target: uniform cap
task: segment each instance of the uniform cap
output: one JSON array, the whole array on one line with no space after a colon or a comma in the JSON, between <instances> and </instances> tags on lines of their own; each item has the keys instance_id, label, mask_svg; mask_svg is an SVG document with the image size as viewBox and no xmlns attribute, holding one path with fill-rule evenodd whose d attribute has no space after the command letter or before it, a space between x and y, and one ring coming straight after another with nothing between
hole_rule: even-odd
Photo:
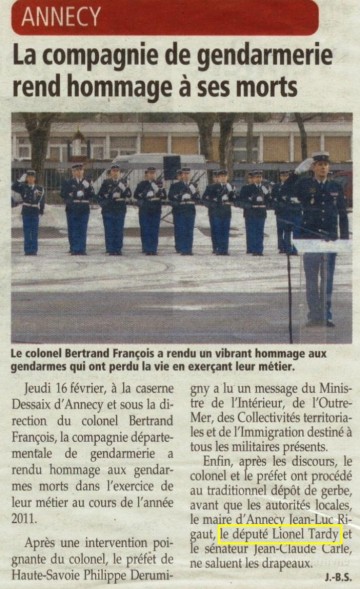
<instances>
[{"instance_id":1,"label":"uniform cap","mask_svg":"<svg viewBox=\"0 0 360 589\"><path fill-rule=\"evenodd\" d=\"M279 170L279 174L281 175L283 174L287 174L287 175L291 173L291 170L290 169L287 169L283 170Z\"/></svg>"},{"instance_id":2,"label":"uniform cap","mask_svg":"<svg viewBox=\"0 0 360 589\"><path fill-rule=\"evenodd\" d=\"M153 166L148 166L145 171L148 172L156 171L156 168Z\"/></svg>"},{"instance_id":3,"label":"uniform cap","mask_svg":"<svg viewBox=\"0 0 360 589\"><path fill-rule=\"evenodd\" d=\"M321 151L320 152L316 152L312 154L312 159L313 157L314 162L319 162L323 161L328 162L330 161L329 152Z\"/></svg>"},{"instance_id":4,"label":"uniform cap","mask_svg":"<svg viewBox=\"0 0 360 589\"><path fill-rule=\"evenodd\" d=\"M189 173L191 170L191 168L189 167L183 167L181 170L182 173Z\"/></svg>"},{"instance_id":5,"label":"uniform cap","mask_svg":"<svg viewBox=\"0 0 360 589\"><path fill-rule=\"evenodd\" d=\"M218 171L218 175L227 175L228 173L229 172L225 169L221 169Z\"/></svg>"},{"instance_id":6,"label":"uniform cap","mask_svg":"<svg viewBox=\"0 0 360 589\"><path fill-rule=\"evenodd\" d=\"M73 164L72 165L71 167L73 170L78 169L82 169L84 167L83 164L83 163L78 162Z\"/></svg>"},{"instance_id":7,"label":"uniform cap","mask_svg":"<svg viewBox=\"0 0 360 589\"><path fill-rule=\"evenodd\" d=\"M26 175L29 176L36 176L36 171L32 169L28 169L26 172Z\"/></svg>"},{"instance_id":8,"label":"uniform cap","mask_svg":"<svg viewBox=\"0 0 360 589\"><path fill-rule=\"evenodd\" d=\"M120 170L120 165L115 163L111 165L110 169L113 169Z\"/></svg>"}]
</instances>

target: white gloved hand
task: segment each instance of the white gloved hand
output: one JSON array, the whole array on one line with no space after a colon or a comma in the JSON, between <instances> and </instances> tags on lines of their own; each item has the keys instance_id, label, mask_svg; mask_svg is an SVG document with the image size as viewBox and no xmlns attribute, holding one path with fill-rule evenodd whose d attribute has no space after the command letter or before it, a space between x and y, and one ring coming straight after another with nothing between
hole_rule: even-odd
<instances>
[{"instance_id":1,"label":"white gloved hand","mask_svg":"<svg viewBox=\"0 0 360 589\"><path fill-rule=\"evenodd\" d=\"M126 188L125 183L124 185L121 181L118 185L121 191L125 191Z\"/></svg>"},{"instance_id":2,"label":"white gloved hand","mask_svg":"<svg viewBox=\"0 0 360 589\"><path fill-rule=\"evenodd\" d=\"M120 198L121 195L120 192L114 192L113 195L114 198Z\"/></svg>"},{"instance_id":3,"label":"white gloved hand","mask_svg":"<svg viewBox=\"0 0 360 589\"><path fill-rule=\"evenodd\" d=\"M154 191L151 190L150 192L149 190L146 196L149 197L149 198L154 196Z\"/></svg>"},{"instance_id":4,"label":"white gloved hand","mask_svg":"<svg viewBox=\"0 0 360 589\"><path fill-rule=\"evenodd\" d=\"M290 203L296 204L300 203L299 202L298 198L296 197L291 197L290 201L292 202Z\"/></svg>"},{"instance_id":5,"label":"white gloved hand","mask_svg":"<svg viewBox=\"0 0 360 589\"><path fill-rule=\"evenodd\" d=\"M193 195L195 194L197 190L196 186L193 185L195 184L190 184L189 186L191 194Z\"/></svg>"},{"instance_id":6,"label":"white gloved hand","mask_svg":"<svg viewBox=\"0 0 360 589\"><path fill-rule=\"evenodd\" d=\"M83 180L82 183L85 188L88 188L90 185L88 181L87 180Z\"/></svg>"},{"instance_id":7,"label":"white gloved hand","mask_svg":"<svg viewBox=\"0 0 360 589\"><path fill-rule=\"evenodd\" d=\"M27 176L25 172L19 179L19 182L25 182Z\"/></svg>"},{"instance_id":8,"label":"white gloved hand","mask_svg":"<svg viewBox=\"0 0 360 589\"><path fill-rule=\"evenodd\" d=\"M84 192L80 190L78 191L77 192L77 197L82 197L84 194Z\"/></svg>"},{"instance_id":9,"label":"white gloved hand","mask_svg":"<svg viewBox=\"0 0 360 589\"><path fill-rule=\"evenodd\" d=\"M223 203L228 201L229 199L227 195L223 195L222 197L222 201Z\"/></svg>"},{"instance_id":10,"label":"white gloved hand","mask_svg":"<svg viewBox=\"0 0 360 589\"><path fill-rule=\"evenodd\" d=\"M309 171L313 163L313 158L311 157L309 158L307 158L300 163L295 170L295 174L297 174L298 175Z\"/></svg>"},{"instance_id":11,"label":"white gloved hand","mask_svg":"<svg viewBox=\"0 0 360 589\"><path fill-rule=\"evenodd\" d=\"M270 194L269 193L268 187L267 189L266 186L262 185L261 188L262 191L264 195Z\"/></svg>"},{"instance_id":12,"label":"white gloved hand","mask_svg":"<svg viewBox=\"0 0 360 589\"><path fill-rule=\"evenodd\" d=\"M191 195L188 193L186 193L182 195L182 201L187 201L191 200Z\"/></svg>"},{"instance_id":13,"label":"white gloved hand","mask_svg":"<svg viewBox=\"0 0 360 589\"><path fill-rule=\"evenodd\" d=\"M263 197L261 196L257 196L256 201L257 202L263 202Z\"/></svg>"},{"instance_id":14,"label":"white gloved hand","mask_svg":"<svg viewBox=\"0 0 360 589\"><path fill-rule=\"evenodd\" d=\"M229 192L233 191L233 187L229 182L228 184L227 182L226 187Z\"/></svg>"},{"instance_id":15,"label":"white gloved hand","mask_svg":"<svg viewBox=\"0 0 360 589\"><path fill-rule=\"evenodd\" d=\"M155 194L158 191L159 189L158 185L154 182L151 182L151 186Z\"/></svg>"}]
</instances>

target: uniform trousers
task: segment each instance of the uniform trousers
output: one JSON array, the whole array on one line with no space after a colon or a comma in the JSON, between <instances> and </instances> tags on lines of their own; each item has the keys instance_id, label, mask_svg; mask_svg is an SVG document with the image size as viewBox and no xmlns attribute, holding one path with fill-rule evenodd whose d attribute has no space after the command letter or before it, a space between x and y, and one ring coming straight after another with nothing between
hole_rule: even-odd
<instances>
[{"instance_id":1,"label":"uniform trousers","mask_svg":"<svg viewBox=\"0 0 360 589\"><path fill-rule=\"evenodd\" d=\"M69 212L69 220L70 240L71 253L76 254L86 254L86 248L87 230L89 218L90 211L85 209L86 210L77 210L76 208L72 208Z\"/></svg>"},{"instance_id":2,"label":"uniform trousers","mask_svg":"<svg viewBox=\"0 0 360 589\"><path fill-rule=\"evenodd\" d=\"M39 219L39 215L37 211L37 214L26 215L22 215L23 222L24 244L24 253L28 255L36 254L38 250L38 237Z\"/></svg>"},{"instance_id":3,"label":"uniform trousers","mask_svg":"<svg viewBox=\"0 0 360 589\"><path fill-rule=\"evenodd\" d=\"M109 211L103 209L102 214L104 227L106 251L110 254L116 254L121 252L123 245L124 225L126 212L124 208L123 210Z\"/></svg>"},{"instance_id":4,"label":"uniform trousers","mask_svg":"<svg viewBox=\"0 0 360 589\"><path fill-rule=\"evenodd\" d=\"M221 211L217 212L215 211L213 214L213 227L214 237L215 253L222 254L228 254L231 216L230 211L225 214Z\"/></svg>"},{"instance_id":5,"label":"uniform trousers","mask_svg":"<svg viewBox=\"0 0 360 589\"><path fill-rule=\"evenodd\" d=\"M305 253L303 257L303 261L306 283L306 295L309 312L307 317L312 321L324 321L332 319L331 303L336 257L336 253L329 253L325 254L319 253Z\"/></svg>"},{"instance_id":6,"label":"uniform trousers","mask_svg":"<svg viewBox=\"0 0 360 589\"><path fill-rule=\"evenodd\" d=\"M265 217L250 217L247 219L248 223L248 240L249 252L254 254L262 254L264 247L263 248L264 235Z\"/></svg>"},{"instance_id":7,"label":"uniform trousers","mask_svg":"<svg viewBox=\"0 0 360 589\"><path fill-rule=\"evenodd\" d=\"M139 208L139 221L143 253L157 253L159 235L161 212L161 208L152 209L148 208Z\"/></svg>"},{"instance_id":8,"label":"uniform trousers","mask_svg":"<svg viewBox=\"0 0 360 589\"><path fill-rule=\"evenodd\" d=\"M195 222L195 207L191 205L183 205L182 208L177 208L173 217L174 221L175 249L178 253L185 254L191 254L193 246L193 238Z\"/></svg>"}]
</instances>

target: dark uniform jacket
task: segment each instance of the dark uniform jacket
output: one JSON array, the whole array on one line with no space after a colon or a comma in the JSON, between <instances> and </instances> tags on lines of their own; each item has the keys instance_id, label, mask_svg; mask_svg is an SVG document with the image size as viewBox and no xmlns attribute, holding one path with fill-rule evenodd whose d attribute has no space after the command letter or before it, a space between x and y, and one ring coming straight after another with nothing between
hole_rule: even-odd
<instances>
[{"instance_id":1,"label":"dark uniform jacket","mask_svg":"<svg viewBox=\"0 0 360 589\"><path fill-rule=\"evenodd\" d=\"M65 200L67 210L71 210L80 214L89 210L90 201L94 198L94 190L90 181L85 178L79 181L75 178L71 178L64 181L61 188L61 197Z\"/></svg>"},{"instance_id":2,"label":"dark uniform jacket","mask_svg":"<svg viewBox=\"0 0 360 589\"><path fill-rule=\"evenodd\" d=\"M217 183L212 184L208 185L204 192L202 200L205 205L209 210L209 215L215 215L219 217L231 216L231 208L230 204L234 202L235 194L230 183L223 184Z\"/></svg>"},{"instance_id":3,"label":"dark uniform jacket","mask_svg":"<svg viewBox=\"0 0 360 589\"><path fill-rule=\"evenodd\" d=\"M199 194L196 186L192 183L186 183L182 181L177 181L179 182L175 182L170 186L168 198L173 209L176 214L187 214L195 211L195 204L199 202L200 200Z\"/></svg>"},{"instance_id":4,"label":"dark uniform jacket","mask_svg":"<svg viewBox=\"0 0 360 589\"><path fill-rule=\"evenodd\" d=\"M261 218L265 218L267 214L266 210L270 203L270 195L267 189L262 185L249 184L244 186L243 186L237 199L236 200L236 205L244 209L244 217L250 218L254 217Z\"/></svg>"},{"instance_id":5,"label":"dark uniform jacket","mask_svg":"<svg viewBox=\"0 0 360 589\"><path fill-rule=\"evenodd\" d=\"M123 211L126 209L126 201L131 198L131 189L127 185L126 181L122 182L121 178L116 180L110 178L103 181L98 194L98 200L103 212L108 212L115 213Z\"/></svg>"},{"instance_id":6,"label":"dark uniform jacket","mask_svg":"<svg viewBox=\"0 0 360 589\"><path fill-rule=\"evenodd\" d=\"M38 216L39 214L43 214L44 210L45 204L44 188L37 184L31 185L25 182L15 181L12 186L12 190L20 194L23 203L22 210L22 215L27 216Z\"/></svg>"},{"instance_id":7,"label":"dark uniform jacket","mask_svg":"<svg viewBox=\"0 0 360 589\"><path fill-rule=\"evenodd\" d=\"M311 239L326 239L335 240L338 236L338 224L340 229L340 239L349 239L349 233L348 218L346 208L346 202L341 185L332 180L327 180L323 185L313 178L305 178L299 180L295 185L294 192L301 203L303 211L303 216L301 230L301 237Z\"/></svg>"},{"instance_id":8,"label":"dark uniform jacket","mask_svg":"<svg viewBox=\"0 0 360 589\"><path fill-rule=\"evenodd\" d=\"M289 216L297 215L301 214L302 209L301 204L299 198L295 195L294 191L289 183L286 182L282 183L277 183L272 187L271 196L271 205L274 210L276 215L283 218L287 221Z\"/></svg>"},{"instance_id":9,"label":"dark uniform jacket","mask_svg":"<svg viewBox=\"0 0 360 589\"><path fill-rule=\"evenodd\" d=\"M163 187L158 185L155 181L143 180L137 186L134 193L134 197L137 201L138 206L144 210L151 211L157 211L161 210L161 201L166 198L166 192Z\"/></svg>"}]
</instances>

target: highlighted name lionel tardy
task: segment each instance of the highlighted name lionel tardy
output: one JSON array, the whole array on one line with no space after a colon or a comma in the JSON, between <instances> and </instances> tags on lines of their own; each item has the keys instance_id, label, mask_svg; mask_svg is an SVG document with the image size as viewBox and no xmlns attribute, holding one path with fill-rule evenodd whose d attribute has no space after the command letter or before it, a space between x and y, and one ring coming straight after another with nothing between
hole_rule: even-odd
<instances>
[{"instance_id":1,"label":"highlighted name lionel tardy","mask_svg":"<svg viewBox=\"0 0 360 589\"><path fill-rule=\"evenodd\" d=\"M273 35L311 35L316 32L319 22L319 8L313 0L257 0L255 11L253 0L222 0L221 5L221 18L219 18L219 4L217 0L178 0L171 2L165 0L96 0L92 3L72 0L62 0L55 3L50 0L17 0L12 6L12 29L19 35L113 35L172 36L176 35L197 36L229 36L252 35L266 36Z\"/></svg>"},{"instance_id":2,"label":"highlighted name lionel tardy","mask_svg":"<svg viewBox=\"0 0 360 589\"><path fill-rule=\"evenodd\" d=\"M279 545L283 544L300 545L339 545L343 544L343 524L218 524L218 545Z\"/></svg>"}]
</instances>

